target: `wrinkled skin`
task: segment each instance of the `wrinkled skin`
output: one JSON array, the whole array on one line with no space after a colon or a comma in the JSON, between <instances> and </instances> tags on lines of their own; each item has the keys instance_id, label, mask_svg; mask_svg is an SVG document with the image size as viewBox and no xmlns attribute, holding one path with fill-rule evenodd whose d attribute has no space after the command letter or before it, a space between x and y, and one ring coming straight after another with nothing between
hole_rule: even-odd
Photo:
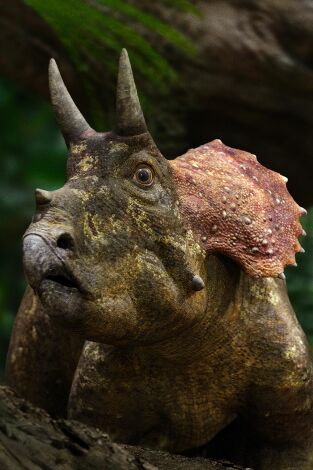
<instances>
[{"instance_id":1,"label":"wrinkled skin","mask_svg":"<svg viewBox=\"0 0 313 470\"><path fill-rule=\"evenodd\" d=\"M35 216L24 237L24 266L29 283L16 320L7 361L6 381L21 395L55 415L67 415L108 431L114 440L180 452L202 446L211 441L210 453L222 448L222 455L259 470L311 469L313 465L312 439L313 387L312 359L308 344L289 302L284 280L267 277L252 277L230 259L219 254L208 254L185 219L181 209L173 167L159 152L148 132L133 137L89 132L69 145L68 178L64 187L47 196L39 192ZM136 180L137 170L148 167L154 176L153 184L147 186ZM194 275L201 276L205 288L196 291L193 284ZM228 440L222 431L229 427Z\"/></svg>"},{"instance_id":2,"label":"wrinkled skin","mask_svg":"<svg viewBox=\"0 0 313 470\"><path fill-rule=\"evenodd\" d=\"M154 146L148 135L130 139L121 139L111 134L98 134L72 148L68 164L69 179L63 188L54 192L51 203L40 205L33 223L24 235L25 269L31 284L37 290L42 303L52 316L61 312L62 321L74 329L84 332L85 338L94 341L102 341L104 336L109 344L123 345L147 343L163 340L168 332L172 335L180 330L179 318L183 311L194 311L195 315L188 314L188 322L183 328L191 326L196 318L196 312L204 309L205 296L192 296L191 283L194 263L204 258L204 253L188 234L182 223L170 177L167 163ZM42 272L34 269L34 265L47 255L47 251L52 252L44 268L44 277L60 273L54 268L56 252L61 271L68 271L78 285L78 289L61 285L47 278L38 285L38 277L42 278ZM139 187L132 179L136 169L147 165L154 169L155 181L152 188ZM56 295L58 288L60 295Z\"/></svg>"}]
</instances>

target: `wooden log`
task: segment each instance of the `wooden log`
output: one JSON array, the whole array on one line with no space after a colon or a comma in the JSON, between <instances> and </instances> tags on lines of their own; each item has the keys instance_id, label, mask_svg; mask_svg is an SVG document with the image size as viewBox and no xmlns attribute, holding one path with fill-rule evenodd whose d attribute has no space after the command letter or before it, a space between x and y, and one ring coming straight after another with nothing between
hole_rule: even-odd
<instances>
[{"instance_id":1,"label":"wooden log","mask_svg":"<svg viewBox=\"0 0 313 470\"><path fill-rule=\"evenodd\" d=\"M199 470L207 470L240 469L231 463L221 462L200 458L190 458L173 455L159 451L154 451L133 446L124 446L112 442L108 436L98 429L88 427L79 422L60 419L55 421L43 410L35 407L17 396L7 387L1 386L0 391L0 470L37 469L53 470L57 469L68 470L75 468L81 470L97 469L128 470L170 470L174 469Z\"/></svg>"}]
</instances>

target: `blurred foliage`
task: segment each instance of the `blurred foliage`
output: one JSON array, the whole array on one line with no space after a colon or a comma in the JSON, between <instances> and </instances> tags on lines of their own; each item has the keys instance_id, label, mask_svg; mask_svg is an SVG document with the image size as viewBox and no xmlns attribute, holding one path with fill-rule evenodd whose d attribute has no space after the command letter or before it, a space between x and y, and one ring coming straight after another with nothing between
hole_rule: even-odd
<instances>
[{"instance_id":1,"label":"blurred foliage","mask_svg":"<svg viewBox=\"0 0 313 470\"><path fill-rule=\"evenodd\" d=\"M120 0L68 0L64 3L57 0L49 0L49 2L43 2L39 0L26 0L26 2L42 16L57 34L60 39L68 50L70 56L77 66L78 70L86 66L86 62L82 60L82 50L86 51L101 63L108 56L107 51L112 50L116 53L113 57L117 55L125 44L131 45L132 52L132 65L156 85L161 85L167 83L161 79L171 80L175 78L175 71L167 61L154 49L150 43L141 33L142 27L164 39L187 54L191 54L195 52L194 46L188 38L169 24L150 14L126 1ZM187 9L189 1L180 2L175 1L172 6L176 9ZM106 61L106 66L115 76L117 67L116 60L111 63ZM77 38L77 24L80 24L80 34ZM138 31L134 24L141 26ZM195 9L190 2L190 9Z\"/></svg>"},{"instance_id":2,"label":"blurred foliage","mask_svg":"<svg viewBox=\"0 0 313 470\"><path fill-rule=\"evenodd\" d=\"M29 223L34 207L33 190L36 186L51 189L62 186L64 181L65 167L65 146L55 124L51 109L49 105L21 91L8 82L0 79L0 105L1 109L0 142L1 159L0 164L0 276L0 375L3 368L10 333L14 316L19 304L25 285L22 269L21 240L24 231Z\"/></svg>"},{"instance_id":3,"label":"blurred foliage","mask_svg":"<svg viewBox=\"0 0 313 470\"><path fill-rule=\"evenodd\" d=\"M152 44L160 42L164 43L169 47L174 47L188 58L196 54L196 47L189 38L169 23L150 13L143 1L141 8L128 1L120 0L67 0L63 3L58 0L50 0L46 2L39 0L26 0L27 4L35 10L50 26L64 46L79 73L86 95L92 103L92 113L94 121L100 128L105 128L107 116L103 112L93 94L89 76L101 69L101 65L105 63L105 72L112 75L114 83L118 64L116 58L124 46L128 48L132 65L135 71L142 75L152 87L157 88L159 93L168 93L172 84L178 79L174 68ZM171 2L164 0L160 0L167 8L176 11L183 11L198 14L196 7L190 2L186 0L175 0ZM142 103L148 102L148 98L141 95ZM150 42L152 37L159 40ZM79 36L77 32L77 25L79 25Z\"/></svg>"},{"instance_id":4,"label":"blurred foliage","mask_svg":"<svg viewBox=\"0 0 313 470\"><path fill-rule=\"evenodd\" d=\"M11 328L25 285L22 269L21 241L22 235L29 223L34 209L33 188L40 187L47 189L54 189L63 185L65 174L65 161L66 149L57 127L49 105L20 90L5 80L0 80L1 125L0 195L0 261L0 369L2 373ZM298 268L289 268L286 272L291 301L312 345L313 338L313 208L307 216L303 218L303 225L308 235L302 242L306 255L298 255Z\"/></svg>"},{"instance_id":5,"label":"blurred foliage","mask_svg":"<svg viewBox=\"0 0 313 470\"><path fill-rule=\"evenodd\" d=\"M298 267L287 267L286 272L289 296L298 318L304 329L308 337L311 346L313 346L313 207L308 211L308 215L301 219L302 226L308 235L300 240L301 244L305 250L305 254L297 254L297 261Z\"/></svg>"}]
</instances>

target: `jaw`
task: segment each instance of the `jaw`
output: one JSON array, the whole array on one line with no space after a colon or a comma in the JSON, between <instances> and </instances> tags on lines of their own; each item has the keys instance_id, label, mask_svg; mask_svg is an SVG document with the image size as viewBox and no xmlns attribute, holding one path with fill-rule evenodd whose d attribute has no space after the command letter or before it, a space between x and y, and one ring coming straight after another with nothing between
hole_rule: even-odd
<instances>
[{"instance_id":1,"label":"jaw","mask_svg":"<svg viewBox=\"0 0 313 470\"><path fill-rule=\"evenodd\" d=\"M48 276L42 280L36 291L43 306L47 312L51 317L76 317L82 309L85 300L81 292L78 287L70 282L67 282L66 278L60 275L56 276L52 275L53 276Z\"/></svg>"},{"instance_id":2,"label":"jaw","mask_svg":"<svg viewBox=\"0 0 313 470\"><path fill-rule=\"evenodd\" d=\"M75 284L59 275L49 275L44 278L36 291L43 306L49 316L62 324L64 328L76 332L86 340L112 345L118 347L147 347L157 351L162 343L163 354L166 354L166 344L173 354L173 344L176 356L178 352L176 346L177 338L184 338L186 332L193 330L198 322L197 317L194 312L203 309L203 299L195 303L190 299L179 309L173 309L167 310L160 300L160 309L154 310L150 301L147 305L137 305L125 289L121 292L102 294L94 292L88 296L84 295Z\"/></svg>"},{"instance_id":3,"label":"jaw","mask_svg":"<svg viewBox=\"0 0 313 470\"><path fill-rule=\"evenodd\" d=\"M43 237L28 235L24 240L24 256L25 270L31 285L37 294L47 314L61 322L63 326L79 333L84 339L123 347L135 345L147 346L167 341L191 327L197 322L198 314L205 308L206 296L204 291L192 295L184 290L184 283L176 281L172 272L168 273L158 256L152 252L148 258L146 252L140 252L135 256L123 257L113 266L109 263L101 263L97 260L86 257L82 260L75 257L61 257L62 252L58 252L45 242Z\"/></svg>"},{"instance_id":4,"label":"jaw","mask_svg":"<svg viewBox=\"0 0 313 470\"><path fill-rule=\"evenodd\" d=\"M96 290L87 294L81 291L80 287L67 279L60 275L48 275L42 281L36 291L37 294L47 314L67 329L74 331L86 340L109 344L119 346L127 346L131 344L139 329L140 329L137 312L130 297L124 292L117 295L102 295Z\"/></svg>"}]
</instances>

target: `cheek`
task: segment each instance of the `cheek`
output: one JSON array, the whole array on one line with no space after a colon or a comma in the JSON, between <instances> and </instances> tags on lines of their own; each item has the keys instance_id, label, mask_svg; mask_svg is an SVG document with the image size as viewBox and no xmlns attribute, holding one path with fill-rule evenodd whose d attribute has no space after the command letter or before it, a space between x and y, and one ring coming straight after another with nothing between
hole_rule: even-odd
<instances>
[{"instance_id":1,"label":"cheek","mask_svg":"<svg viewBox=\"0 0 313 470\"><path fill-rule=\"evenodd\" d=\"M80 254L85 264L92 263L95 267L100 264L104 265L104 270L107 270L106 264L117 262L128 254L132 252L137 239L131 234L131 228L126 221L118 220L113 216L102 215L86 213L78 224L76 231L80 249Z\"/></svg>"},{"instance_id":2,"label":"cheek","mask_svg":"<svg viewBox=\"0 0 313 470\"><path fill-rule=\"evenodd\" d=\"M149 312L151 317L165 315L165 311L171 310L177 305L179 298L179 290L174 282L165 270L153 265L145 265L142 270L139 270L133 282L132 290L132 294L138 310Z\"/></svg>"},{"instance_id":3,"label":"cheek","mask_svg":"<svg viewBox=\"0 0 313 470\"><path fill-rule=\"evenodd\" d=\"M103 269L103 265L93 267L94 282L92 286L94 297L83 305L75 328L81 332L85 339L113 344L129 344L138 342L148 344L156 341L165 339L193 325L201 315L205 305L205 292L191 294L182 291L157 258L152 260L142 257L133 257L129 256L114 265L107 266L107 270Z\"/></svg>"},{"instance_id":4,"label":"cheek","mask_svg":"<svg viewBox=\"0 0 313 470\"><path fill-rule=\"evenodd\" d=\"M81 220L77 221L77 228L80 233L80 238L85 246L95 245L96 248L97 244L100 248L101 243L103 243L106 233L110 233L104 222L105 218L100 215L85 211L83 214Z\"/></svg>"},{"instance_id":5,"label":"cheek","mask_svg":"<svg viewBox=\"0 0 313 470\"><path fill-rule=\"evenodd\" d=\"M89 304L87 314L84 323L84 329L87 339L97 341L112 343L119 341L124 341L128 339L132 336L132 332L137 331L140 326L136 310L130 297L126 294L115 297L104 296Z\"/></svg>"},{"instance_id":6,"label":"cheek","mask_svg":"<svg viewBox=\"0 0 313 470\"><path fill-rule=\"evenodd\" d=\"M169 328L174 332L184 324L193 322L204 310L206 303L206 292L192 293L186 290L167 272L162 263L158 262L153 264L146 263L143 269L139 270L132 284L132 296L135 306L147 328L150 326L155 333L160 329L164 334L164 328Z\"/></svg>"},{"instance_id":7,"label":"cheek","mask_svg":"<svg viewBox=\"0 0 313 470\"><path fill-rule=\"evenodd\" d=\"M175 312L179 303L179 291L175 284L164 269L162 270L158 260L153 263L142 257L133 256L129 255L110 265L106 263L106 269L99 265L97 276L97 283L94 287L95 300L88 308L85 327L90 339L117 340L136 338L154 335L159 326L164 326L164 322L172 322L177 316Z\"/></svg>"}]
</instances>

